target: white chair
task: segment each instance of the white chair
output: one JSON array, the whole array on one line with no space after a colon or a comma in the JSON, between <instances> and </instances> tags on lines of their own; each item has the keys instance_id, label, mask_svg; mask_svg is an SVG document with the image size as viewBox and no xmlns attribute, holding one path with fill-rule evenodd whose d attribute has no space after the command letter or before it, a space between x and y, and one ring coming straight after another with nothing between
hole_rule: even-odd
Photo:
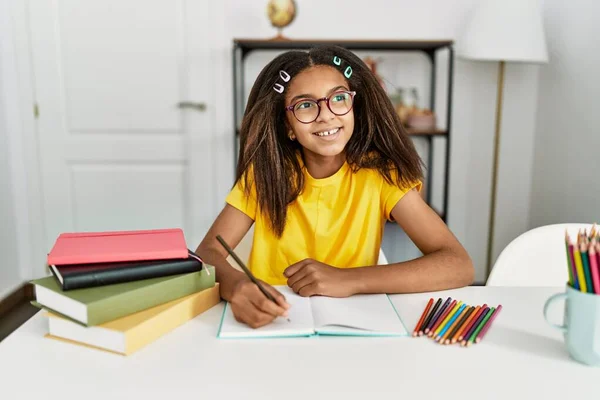
<instances>
[{"instance_id":1,"label":"white chair","mask_svg":"<svg viewBox=\"0 0 600 400\"><path fill-rule=\"evenodd\" d=\"M253 234L254 232L252 227L236 247L235 252L241 260L247 263L252 245ZM382 250L380 248L378 261L378 265L384 265L388 264L388 260ZM229 263L233 266L237 266L237 264L230 255L227 259Z\"/></svg>"},{"instance_id":2,"label":"white chair","mask_svg":"<svg viewBox=\"0 0 600 400\"><path fill-rule=\"evenodd\" d=\"M577 232L581 229L591 230L592 224L567 223L543 226L524 233L512 241L501 253L495 263L486 284L490 286L562 286L568 281L568 268L565 244L565 230L567 230L572 240L576 239Z\"/></svg>"}]
</instances>

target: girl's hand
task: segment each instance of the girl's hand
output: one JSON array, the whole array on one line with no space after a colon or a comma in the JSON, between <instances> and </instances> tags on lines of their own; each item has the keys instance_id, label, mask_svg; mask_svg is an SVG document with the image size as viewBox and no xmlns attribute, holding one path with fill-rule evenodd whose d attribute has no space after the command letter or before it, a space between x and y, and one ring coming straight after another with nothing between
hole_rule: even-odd
<instances>
[{"instance_id":1,"label":"girl's hand","mask_svg":"<svg viewBox=\"0 0 600 400\"><path fill-rule=\"evenodd\" d=\"M247 279L242 279L236 283L229 301L233 313L237 321L248 325L253 328L257 328L269 324L278 317L287 317L290 305L286 302L285 297L271 286L261 281L266 290L276 299L277 304L268 299L253 282Z\"/></svg>"},{"instance_id":2,"label":"girl's hand","mask_svg":"<svg viewBox=\"0 0 600 400\"><path fill-rule=\"evenodd\" d=\"M284 271L284 275L288 278L287 285L301 296L308 297L306 296L320 295L332 297L347 297L357 293L350 278L351 270L337 268L311 259L305 259L290 266Z\"/></svg>"}]
</instances>

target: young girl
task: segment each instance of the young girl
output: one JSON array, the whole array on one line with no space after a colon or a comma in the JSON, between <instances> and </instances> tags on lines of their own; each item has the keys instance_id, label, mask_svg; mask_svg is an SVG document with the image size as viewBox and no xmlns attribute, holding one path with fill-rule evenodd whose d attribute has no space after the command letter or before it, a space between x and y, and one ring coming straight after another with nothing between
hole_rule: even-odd
<instances>
[{"instance_id":1,"label":"young girl","mask_svg":"<svg viewBox=\"0 0 600 400\"><path fill-rule=\"evenodd\" d=\"M270 285L287 285L303 297L316 295L343 297L361 293L402 293L440 290L468 285L473 281L474 270L468 254L439 217L421 198L422 163L385 92L362 60L348 50L335 46L323 46L308 51L291 51L278 56L263 69L251 90L241 128L241 144L235 185L226 200L226 205L196 251L205 262L215 266L222 298L230 302L232 310L237 319L253 327L259 327L287 314L288 304L283 296ZM376 266L386 219L398 223L424 255L417 260ZM216 239L219 234L232 247L236 246L255 223L253 243L248 267L274 297L277 303L271 301L242 273L227 262L227 253Z\"/></svg>"}]
</instances>

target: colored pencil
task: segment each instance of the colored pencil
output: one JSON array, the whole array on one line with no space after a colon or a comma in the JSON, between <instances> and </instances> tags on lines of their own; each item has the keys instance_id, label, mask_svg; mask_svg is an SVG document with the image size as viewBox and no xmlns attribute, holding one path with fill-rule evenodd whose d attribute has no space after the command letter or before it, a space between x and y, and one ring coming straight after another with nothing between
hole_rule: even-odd
<instances>
[{"instance_id":1,"label":"colored pencil","mask_svg":"<svg viewBox=\"0 0 600 400\"><path fill-rule=\"evenodd\" d=\"M570 240L569 238L567 229L565 229L565 247L567 260L568 270L569 281L569 285L573 287L575 286L575 282L573 273L574 269L574 266L571 259L572 255L572 245L570 244Z\"/></svg>"},{"instance_id":2,"label":"colored pencil","mask_svg":"<svg viewBox=\"0 0 600 400\"><path fill-rule=\"evenodd\" d=\"M462 339L461 335L465 332L466 329L469 325L472 320L480 310L481 306L480 307L479 305L474 308L470 314L465 320L454 335L453 336L451 340L452 345L453 344L460 340L458 339L460 338Z\"/></svg>"},{"instance_id":3,"label":"colored pencil","mask_svg":"<svg viewBox=\"0 0 600 400\"><path fill-rule=\"evenodd\" d=\"M483 308L478 317L471 326L467 333L465 334L461 343L463 346L467 344L466 343L470 338L473 333L477 328L485 316L488 312L490 308L489 307L485 307L486 308Z\"/></svg>"},{"instance_id":4,"label":"colored pencil","mask_svg":"<svg viewBox=\"0 0 600 400\"><path fill-rule=\"evenodd\" d=\"M418 333L433 303L434 298L430 298L418 322L415 327L413 332L413 336L417 336Z\"/></svg>"},{"instance_id":5,"label":"colored pencil","mask_svg":"<svg viewBox=\"0 0 600 400\"><path fill-rule=\"evenodd\" d=\"M572 287L580 291L580 287L578 279L575 261L574 254L574 245L570 242L568 246L569 256L571 261L570 264L572 271L573 278L573 282Z\"/></svg>"},{"instance_id":6,"label":"colored pencil","mask_svg":"<svg viewBox=\"0 0 600 400\"><path fill-rule=\"evenodd\" d=\"M429 314L423 323L423 324L420 328L418 335L421 336L424 334L426 328L431 320L435 315L442 303L442 298L438 298L438 299L431 310Z\"/></svg>"},{"instance_id":7,"label":"colored pencil","mask_svg":"<svg viewBox=\"0 0 600 400\"><path fill-rule=\"evenodd\" d=\"M577 279L579 284L579 288L581 292L587 292L587 288L582 264L581 257L579 249L579 243L575 243L573 247L573 253L575 261L576 268L577 274Z\"/></svg>"},{"instance_id":8,"label":"colored pencil","mask_svg":"<svg viewBox=\"0 0 600 400\"><path fill-rule=\"evenodd\" d=\"M452 300L449 296L444 303L439 309L436 314L432 318L425 328L424 333L427 334L431 331L431 329L435 324L446 309Z\"/></svg>"},{"instance_id":9,"label":"colored pencil","mask_svg":"<svg viewBox=\"0 0 600 400\"><path fill-rule=\"evenodd\" d=\"M492 307L488 310L488 311L483 319L475 330L472 334L467 342L467 345L470 346L475 340L477 336L486 324L487 322L494 313L496 308Z\"/></svg>"},{"instance_id":10,"label":"colored pencil","mask_svg":"<svg viewBox=\"0 0 600 400\"><path fill-rule=\"evenodd\" d=\"M445 324L439 332L435 340L438 341L442 339L442 338L451 326L455 321L456 319L462 312L466 306L466 304L459 304L463 302L462 301L458 303L457 304L457 309L451 313L448 317L448 319Z\"/></svg>"},{"instance_id":11,"label":"colored pencil","mask_svg":"<svg viewBox=\"0 0 600 400\"><path fill-rule=\"evenodd\" d=\"M476 321L487 306L487 304L484 304L475 312L465 328L459 336L458 339L459 342L463 340L466 335Z\"/></svg>"},{"instance_id":12,"label":"colored pencil","mask_svg":"<svg viewBox=\"0 0 600 400\"><path fill-rule=\"evenodd\" d=\"M596 238L594 237L590 243L588 252L589 262L589 266L592 278L594 293L600 294L600 274L598 270L598 267L596 251Z\"/></svg>"},{"instance_id":13,"label":"colored pencil","mask_svg":"<svg viewBox=\"0 0 600 400\"><path fill-rule=\"evenodd\" d=\"M462 301L457 301L454 305L450 311L443 320L441 324L434 330L433 338L434 336L434 338L438 336L440 331L445 327L448 322L456 312L461 305L462 305Z\"/></svg>"},{"instance_id":14,"label":"colored pencil","mask_svg":"<svg viewBox=\"0 0 600 400\"><path fill-rule=\"evenodd\" d=\"M430 337L434 336L435 330L436 332L439 326L440 326L447 316L452 310L456 304L457 300L453 300L447 307L443 313L439 316L437 321L436 322L432 327L428 335Z\"/></svg>"},{"instance_id":15,"label":"colored pencil","mask_svg":"<svg viewBox=\"0 0 600 400\"><path fill-rule=\"evenodd\" d=\"M580 251L581 255L582 263L586 284L587 292L594 293L591 273L589 264L588 247L587 242L586 244L587 238L586 240L585 236L580 245Z\"/></svg>"},{"instance_id":16,"label":"colored pencil","mask_svg":"<svg viewBox=\"0 0 600 400\"><path fill-rule=\"evenodd\" d=\"M440 344L444 344L452 332L459 321L463 317L465 313L470 307L465 304L464 303L454 316L448 323L448 327L443 330L440 334Z\"/></svg>"},{"instance_id":17,"label":"colored pencil","mask_svg":"<svg viewBox=\"0 0 600 400\"><path fill-rule=\"evenodd\" d=\"M498 306L493 314L481 331L480 331L475 340L475 343L479 343L483 338L489 329L495 319L501 310L502 309L502 305L498 305Z\"/></svg>"},{"instance_id":18,"label":"colored pencil","mask_svg":"<svg viewBox=\"0 0 600 400\"><path fill-rule=\"evenodd\" d=\"M446 340L446 344L455 343L453 340L457 335L461 328L476 308L475 306L470 306L462 315L461 317L448 336Z\"/></svg>"}]
</instances>

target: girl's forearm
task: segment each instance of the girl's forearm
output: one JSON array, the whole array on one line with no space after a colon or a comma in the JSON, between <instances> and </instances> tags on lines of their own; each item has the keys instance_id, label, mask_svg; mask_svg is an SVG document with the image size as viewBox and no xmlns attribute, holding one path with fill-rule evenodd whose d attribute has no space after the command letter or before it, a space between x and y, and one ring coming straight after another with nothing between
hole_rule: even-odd
<instances>
[{"instance_id":1,"label":"girl's forearm","mask_svg":"<svg viewBox=\"0 0 600 400\"><path fill-rule=\"evenodd\" d=\"M474 277L474 270L471 259L465 252L456 252L450 249L442 249L413 260L385 265L348 269L348 278L356 293L411 293L433 291L462 287L472 284Z\"/></svg>"},{"instance_id":2,"label":"girl's forearm","mask_svg":"<svg viewBox=\"0 0 600 400\"><path fill-rule=\"evenodd\" d=\"M220 294L223 299L229 301L235 286L241 279L245 279L245 275L240 271L231 266L224 256L217 250L209 247L204 248L201 244L198 248L196 252L202 259L204 263L215 267L216 277L216 281L220 283Z\"/></svg>"}]
</instances>

